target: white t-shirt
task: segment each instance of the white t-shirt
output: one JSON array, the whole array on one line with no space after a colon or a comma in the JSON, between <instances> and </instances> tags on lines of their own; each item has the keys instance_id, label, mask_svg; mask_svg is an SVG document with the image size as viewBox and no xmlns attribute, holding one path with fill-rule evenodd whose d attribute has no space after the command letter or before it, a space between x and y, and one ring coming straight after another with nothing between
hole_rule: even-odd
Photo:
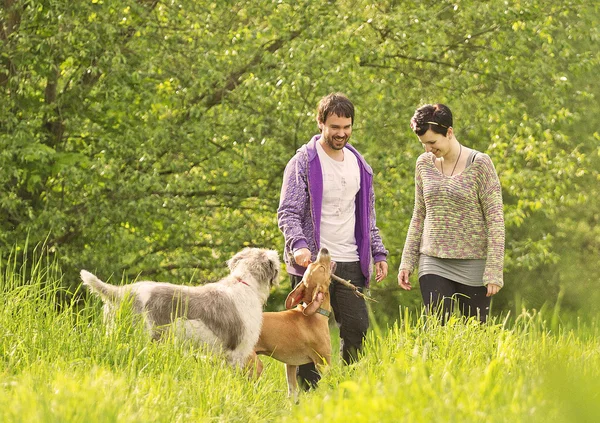
<instances>
[{"instance_id":1,"label":"white t-shirt","mask_svg":"<svg viewBox=\"0 0 600 423\"><path fill-rule=\"evenodd\" d=\"M320 244L329 250L332 260L340 262L353 262L359 260L355 236L355 199L360 187L360 173L357 158L349 149L343 148L344 160L340 162L329 157L321 145L317 141L317 150L323 174L323 198L321 214Z\"/></svg>"}]
</instances>

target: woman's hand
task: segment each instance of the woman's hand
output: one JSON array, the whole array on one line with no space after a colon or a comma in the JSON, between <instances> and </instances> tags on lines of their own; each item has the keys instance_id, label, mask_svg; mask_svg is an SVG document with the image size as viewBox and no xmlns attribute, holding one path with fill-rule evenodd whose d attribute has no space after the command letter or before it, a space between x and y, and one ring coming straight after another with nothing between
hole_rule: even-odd
<instances>
[{"instance_id":1,"label":"woman's hand","mask_svg":"<svg viewBox=\"0 0 600 423\"><path fill-rule=\"evenodd\" d=\"M409 280L409 274L408 270L404 269L403 269L399 271L398 278L398 283L400 287L406 290L410 290L413 288L412 287Z\"/></svg>"},{"instance_id":2,"label":"woman's hand","mask_svg":"<svg viewBox=\"0 0 600 423\"><path fill-rule=\"evenodd\" d=\"M490 297L496 294L501 288L499 285L488 283L487 286L487 292L486 296L489 297Z\"/></svg>"}]
</instances>

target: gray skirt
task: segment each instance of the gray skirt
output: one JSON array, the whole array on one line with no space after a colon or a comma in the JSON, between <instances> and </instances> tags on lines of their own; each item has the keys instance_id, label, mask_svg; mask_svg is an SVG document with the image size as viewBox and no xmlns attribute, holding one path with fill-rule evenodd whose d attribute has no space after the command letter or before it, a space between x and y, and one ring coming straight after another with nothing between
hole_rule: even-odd
<instances>
[{"instance_id":1,"label":"gray skirt","mask_svg":"<svg viewBox=\"0 0 600 423\"><path fill-rule=\"evenodd\" d=\"M449 279L455 282L471 286L483 286L483 277L486 261L485 259L454 259L434 257L420 254L418 274L419 278L424 275L433 274Z\"/></svg>"}]
</instances>

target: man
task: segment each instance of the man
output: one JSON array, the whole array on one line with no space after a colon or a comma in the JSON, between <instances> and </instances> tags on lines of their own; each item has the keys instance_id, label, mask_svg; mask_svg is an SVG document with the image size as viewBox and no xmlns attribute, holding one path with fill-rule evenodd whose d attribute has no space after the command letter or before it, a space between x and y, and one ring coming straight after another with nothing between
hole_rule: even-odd
<instances>
[{"instance_id":1,"label":"man","mask_svg":"<svg viewBox=\"0 0 600 423\"><path fill-rule=\"evenodd\" d=\"M348 280L361 289L368 288L374 261L377 283L385 278L388 270L386 259L388 253L383 244L376 223L372 170L361 155L348 143L354 120L354 105L344 94L332 93L322 98L317 109L317 121L320 133L300 148L286 166L278 211L278 223L285 239L285 252L284 257L293 287L299 283L307 266L316 256L321 247L327 248L336 264L335 275ZM356 296L352 290L332 280L330 288L330 297L336 321L340 330L342 360L349 365L356 360L369 324L365 300ZM298 368L300 383L304 388L315 387L320 377L311 362Z\"/></svg>"}]
</instances>

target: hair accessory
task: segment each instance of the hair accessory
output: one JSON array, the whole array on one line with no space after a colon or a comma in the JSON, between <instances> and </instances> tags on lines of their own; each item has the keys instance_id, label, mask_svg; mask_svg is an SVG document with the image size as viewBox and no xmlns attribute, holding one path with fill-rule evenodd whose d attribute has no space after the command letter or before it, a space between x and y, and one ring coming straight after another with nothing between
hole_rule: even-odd
<instances>
[{"instance_id":1,"label":"hair accessory","mask_svg":"<svg viewBox=\"0 0 600 423\"><path fill-rule=\"evenodd\" d=\"M443 125L439 123L431 121L427 121L429 122L424 122L428 124L433 124L439 126L440 126L447 129L449 127L444 125Z\"/></svg>"}]
</instances>

